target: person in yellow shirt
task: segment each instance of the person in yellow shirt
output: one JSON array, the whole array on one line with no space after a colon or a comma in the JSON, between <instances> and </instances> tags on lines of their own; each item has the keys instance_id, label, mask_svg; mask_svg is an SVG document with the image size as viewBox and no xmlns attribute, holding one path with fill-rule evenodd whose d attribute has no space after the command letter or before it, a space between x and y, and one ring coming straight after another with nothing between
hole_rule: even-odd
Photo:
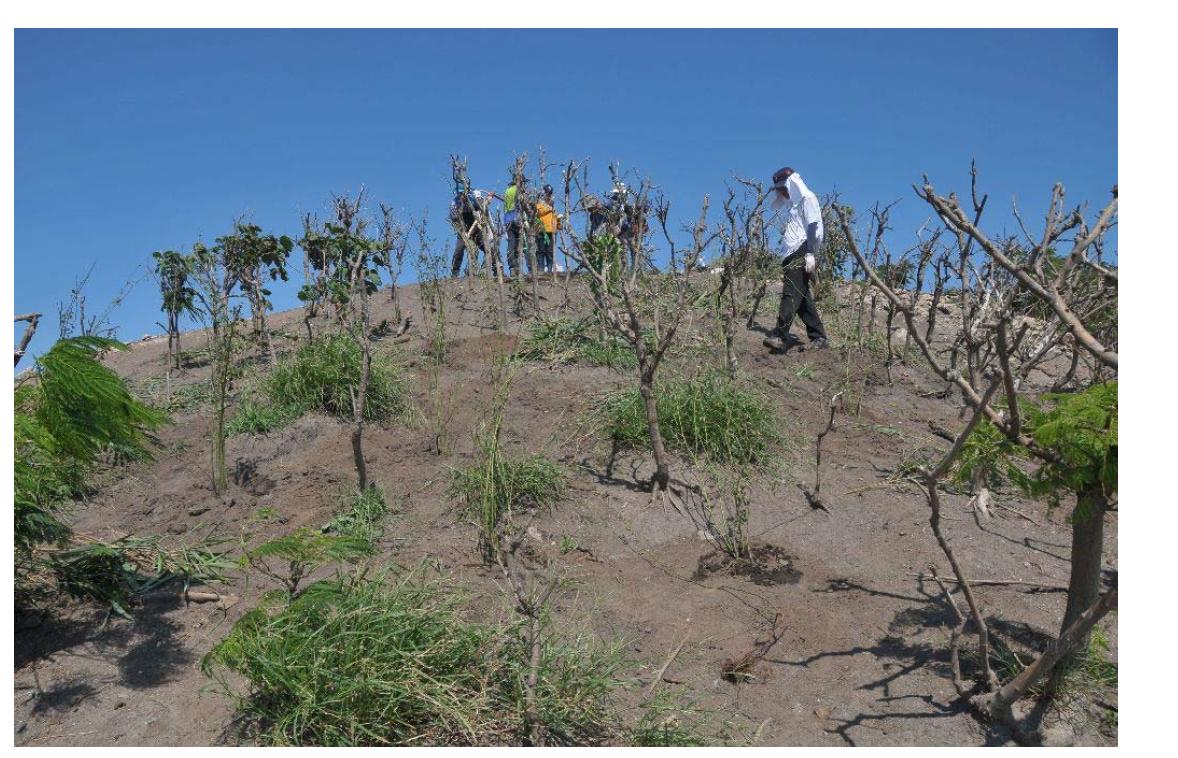
<instances>
[{"instance_id":1,"label":"person in yellow shirt","mask_svg":"<svg viewBox=\"0 0 1178 758\"><path fill-rule=\"evenodd\" d=\"M559 216L555 213L553 198L553 189L551 185L544 184L542 197L535 203L535 209L538 226L536 236L537 264L541 272L549 272L553 271L554 241L555 234L559 227Z\"/></svg>"}]
</instances>

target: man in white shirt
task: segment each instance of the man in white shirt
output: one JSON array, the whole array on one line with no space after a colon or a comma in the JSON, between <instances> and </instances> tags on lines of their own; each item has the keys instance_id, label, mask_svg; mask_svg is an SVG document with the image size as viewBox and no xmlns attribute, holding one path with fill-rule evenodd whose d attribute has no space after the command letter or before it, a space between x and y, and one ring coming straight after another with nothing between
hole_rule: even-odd
<instances>
[{"instance_id":1,"label":"man in white shirt","mask_svg":"<svg viewBox=\"0 0 1178 758\"><path fill-rule=\"evenodd\" d=\"M774 351L782 351L800 342L789 333L794 316L799 316L806 328L811 348L823 348L829 345L824 328L814 303L809 281L816 267L816 257L822 245L824 231L819 201L816 196L805 184L800 175L791 168L785 167L773 174L773 185L770 190L773 208L779 209L788 205L788 215L783 237L785 256L783 263L783 287L776 327L762 343Z\"/></svg>"}]
</instances>

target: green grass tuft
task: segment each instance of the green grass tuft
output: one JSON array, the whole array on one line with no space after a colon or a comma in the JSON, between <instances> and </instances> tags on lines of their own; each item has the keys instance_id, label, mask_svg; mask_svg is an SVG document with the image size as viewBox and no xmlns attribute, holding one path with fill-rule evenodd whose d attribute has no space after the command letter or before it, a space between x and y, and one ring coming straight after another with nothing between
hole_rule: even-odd
<instances>
[{"instance_id":1,"label":"green grass tuft","mask_svg":"<svg viewBox=\"0 0 1178 758\"><path fill-rule=\"evenodd\" d=\"M529 654L521 625L481 625L460 615L463 598L441 582L416 572L405 577L360 575L312 584L287 606L275 600L246 614L202 662L203 671L217 679L232 696L253 737L263 745L519 745L527 742L524 696ZM620 645L601 645L582 635L564 636L546 626L537 690L538 712L550 745L592 745L608 743L624 733L614 694L625 682L620 674L627 661ZM241 675L247 684L236 691L228 674Z\"/></svg>"},{"instance_id":2,"label":"green grass tuft","mask_svg":"<svg viewBox=\"0 0 1178 758\"><path fill-rule=\"evenodd\" d=\"M575 320L567 318L550 319L539 317L529 323L529 332L516 355L523 360L561 364L577 363L609 367L616 369L629 369L637 366L637 360L630 345L616 335L608 334L603 338L597 336L594 322L590 319Z\"/></svg>"},{"instance_id":3,"label":"green grass tuft","mask_svg":"<svg viewBox=\"0 0 1178 758\"><path fill-rule=\"evenodd\" d=\"M481 503L488 498L496 500L503 511L539 509L553 506L563 498L567 487L567 475L562 467L540 454L519 458L502 457L494 467L480 463L454 470L450 494L464 502L471 513L477 512Z\"/></svg>"},{"instance_id":4,"label":"green grass tuft","mask_svg":"<svg viewBox=\"0 0 1178 758\"><path fill-rule=\"evenodd\" d=\"M351 420L353 412L352 393L359 385L362 367L362 353L359 344L347 335L334 335L321 338L299 349L294 355L279 362L265 382L263 390L271 405L306 410L319 410L342 419ZM408 413L407 388L402 370L386 356L376 354L372 355L371 373L363 415L367 421L388 420Z\"/></svg>"},{"instance_id":5,"label":"green grass tuft","mask_svg":"<svg viewBox=\"0 0 1178 758\"><path fill-rule=\"evenodd\" d=\"M668 448L679 454L719 464L765 464L782 440L776 428L777 418L767 399L753 393L717 372L708 372L691 378L674 378L656 385L656 402L661 433ZM624 448L648 448L651 444L644 403L636 386L617 391L607 396L601 411L607 433L618 446Z\"/></svg>"},{"instance_id":6,"label":"green grass tuft","mask_svg":"<svg viewBox=\"0 0 1178 758\"><path fill-rule=\"evenodd\" d=\"M346 509L334 516L324 529L326 532L373 542L383 535L383 522L389 510L383 489L378 485L372 485L362 492L351 491L346 498Z\"/></svg>"},{"instance_id":7,"label":"green grass tuft","mask_svg":"<svg viewBox=\"0 0 1178 758\"><path fill-rule=\"evenodd\" d=\"M286 427L303 415L303 409L295 405L279 405L261 404L251 401L245 401L238 408L232 419L226 423L225 434L229 437L241 434L262 435Z\"/></svg>"}]
</instances>

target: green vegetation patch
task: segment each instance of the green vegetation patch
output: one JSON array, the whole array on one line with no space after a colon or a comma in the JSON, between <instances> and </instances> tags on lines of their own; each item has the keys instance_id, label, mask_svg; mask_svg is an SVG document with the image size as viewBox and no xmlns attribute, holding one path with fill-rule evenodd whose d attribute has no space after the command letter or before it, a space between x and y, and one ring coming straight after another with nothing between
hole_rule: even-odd
<instances>
[{"instance_id":1,"label":"green vegetation patch","mask_svg":"<svg viewBox=\"0 0 1178 758\"><path fill-rule=\"evenodd\" d=\"M571 364L575 363L610 367L616 369L628 369L636 367L637 361L631 346L618 336L607 333L604 337L597 334L596 322L592 319L575 320L567 318L549 319L540 317L529 323L529 331L516 355L524 360L560 364Z\"/></svg>"},{"instance_id":2,"label":"green vegetation patch","mask_svg":"<svg viewBox=\"0 0 1178 758\"><path fill-rule=\"evenodd\" d=\"M659 383L655 388L657 411L661 433L668 448L679 454L719 464L765 464L781 442L776 415L767 399L748 390L718 372L708 372L692 377L675 377ZM600 411L608 435L620 448L649 448L651 442L644 402L636 386L614 392L607 396Z\"/></svg>"},{"instance_id":3,"label":"green vegetation patch","mask_svg":"<svg viewBox=\"0 0 1178 758\"><path fill-rule=\"evenodd\" d=\"M202 662L203 671L219 680L232 697L253 738L265 745L527 745L525 686L530 655L522 625L489 625L468 621L460 612L464 599L444 584L416 572L405 577L356 575L311 584L288 604L276 598L246 614ZM615 700L626 659L619 645L601 645L584 635L562 636L547 628L539 664L536 706L549 745L597 745L626 738ZM246 684L237 690L229 684L229 673L244 677Z\"/></svg>"}]
</instances>

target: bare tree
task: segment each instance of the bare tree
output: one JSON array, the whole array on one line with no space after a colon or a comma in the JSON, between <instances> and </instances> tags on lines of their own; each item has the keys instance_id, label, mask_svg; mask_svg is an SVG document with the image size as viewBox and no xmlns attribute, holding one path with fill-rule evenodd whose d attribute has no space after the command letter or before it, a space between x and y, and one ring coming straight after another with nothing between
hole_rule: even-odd
<instances>
[{"instance_id":1,"label":"bare tree","mask_svg":"<svg viewBox=\"0 0 1178 758\"><path fill-rule=\"evenodd\" d=\"M87 298L85 290L93 273L95 264L91 265L82 278L76 279L67 302L58 302L59 330L59 339L66 339L73 336L89 336L114 337L118 329L109 320L115 309L119 307L129 294L135 283L133 280L127 280L105 308L96 314L87 314Z\"/></svg>"},{"instance_id":2,"label":"bare tree","mask_svg":"<svg viewBox=\"0 0 1178 758\"><path fill-rule=\"evenodd\" d=\"M387 253L385 266L390 278L390 300L393 304L394 318L398 331L402 333L407 330L408 322L404 322L399 296L398 281L403 269L404 257L409 240L406 226L397 220L392 208L382 203L380 207L382 216L381 225L382 244Z\"/></svg>"},{"instance_id":3,"label":"bare tree","mask_svg":"<svg viewBox=\"0 0 1178 758\"><path fill-rule=\"evenodd\" d=\"M1116 604L1115 589L1101 598L1099 590L1104 514L1109 487L1115 487L1115 458L1109 482L1107 453L1092 464L1101 470L1093 479L1076 479L1075 446L1066 439L1066 416L1037 413L1038 418L1055 424L1052 445L1036 439L1025 411L1027 378L1071 338L1104 366L1116 370L1115 315L1107 327L1109 309L1115 314L1115 274L1104 264L1092 261L1086 252L1099 249L1104 235L1115 223L1116 195L1089 228L1078 208L1069 215L1062 213L1063 188L1056 185L1042 234L1021 246L1015 239L993 242L976 225L986 204L976 193L976 168L972 168L974 220L968 220L954 196L940 197L927 181L916 193L931 205L958 242L956 274L961 284L962 327L949 350L953 364L917 329L914 299L902 297L860 250L853 233L850 213L841 208L838 214L856 260L874 286L905 319L909 335L935 373L960 391L969 419L939 463L920 468L914 478L922 486L930 507L930 524L966 598L979 641L985 691L971 702L989 717L1012 721L1010 706L1063 659L1085 643L1092 625ZM1068 601L1058 641L1019 676L1000 684L989 662L988 630L980 606L941 528L940 485L981 430L990 429L1004 442L997 447L1005 454L1024 457L1039 464L1038 479L1056 487L1091 481L1077 489ZM1109 445L1115 457L1115 386L1111 388L1112 407L1107 406L1108 390L1094 396L1090 407L1105 413L1104 429L1083 429L1088 444ZM1072 251L1062 262L1051 254L1068 231L1074 231ZM956 649L965 617L952 637L955 674L959 674ZM984 257L978 262L971 256L975 242ZM963 698L969 689L955 677ZM1093 327L1094 322L1106 325L1103 331ZM1067 457L1060 451L1071 444Z\"/></svg>"},{"instance_id":4,"label":"bare tree","mask_svg":"<svg viewBox=\"0 0 1178 758\"><path fill-rule=\"evenodd\" d=\"M669 204L660 196L652 204L669 246L670 262L667 274L661 275L641 265L627 265L626 251L613 235L600 235L587 240L578 239L570 224L571 255L588 273L595 307L606 327L626 341L634 351L638 365L639 390L644 405L656 468L651 480L652 493L666 492L670 479L669 460L660 431L655 390L656 375L665 355L675 339L678 328L692 298L692 274L701 255L719 233L708 229L707 216L709 198L704 198L698 219L691 229L691 244L684 251L678 248L668 229ZM649 181L643 180L635 192L634 204L647 205L653 190ZM635 242L642 250L633 260L644 260L648 252L646 236ZM566 187L576 179L575 167L571 164L565 173ZM669 299L661 293L670 288Z\"/></svg>"},{"instance_id":5,"label":"bare tree","mask_svg":"<svg viewBox=\"0 0 1178 758\"><path fill-rule=\"evenodd\" d=\"M18 365L35 333L42 314L36 312L14 316L14 323L26 322L27 324L19 344L15 351L15 359L14 366Z\"/></svg>"},{"instance_id":6,"label":"bare tree","mask_svg":"<svg viewBox=\"0 0 1178 758\"><path fill-rule=\"evenodd\" d=\"M495 286L498 311L498 328L501 332L507 329L507 304L502 266L499 256L499 238L490 209L491 194L484 194L478 198L474 197L474 190L470 182L466 160L452 154L451 159L452 178L458 195L466 198L474 204L468 217L471 223L467 224L461 209L450 217L450 221L465 252L468 264L468 282L482 270L486 272L489 282ZM480 268L477 262L480 249L484 252L485 262Z\"/></svg>"},{"instance_id":7,"label":"bare tree","mask_svg":"<svg viewBox=\"0 0 1178 758\"><path fill-rule=\"evenodd\" d=\"M734 348L737 324L741 318L759 262L769 253L764 206L767 197L761 184L752 180L736 178L743 189L743 195L738 201L736 191L730 187L723 205L725 220L719 234L722 258L717 262L721 269L715 299L723 343L725 369L730 377L734 377L738 368L736 353Z\"/></svg>"}]
</instances>

